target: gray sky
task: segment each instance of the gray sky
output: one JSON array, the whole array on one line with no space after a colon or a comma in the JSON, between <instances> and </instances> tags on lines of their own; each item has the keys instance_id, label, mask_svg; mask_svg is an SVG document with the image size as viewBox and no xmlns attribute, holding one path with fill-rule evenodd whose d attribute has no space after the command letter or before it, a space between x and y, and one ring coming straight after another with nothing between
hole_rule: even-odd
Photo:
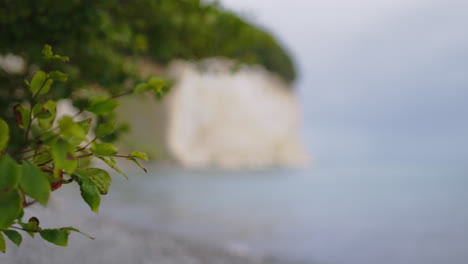
<instances>
[{"instance_id":1,"label":"gray sky","mask_svg":"<svg viewBox=\"0 0 468 264\"><path fill-rule=\"evenodd\" d=\"M286 1L272 0L222 0L224 5L241 13L251 21L272 31L290 49L296 60L301 75L296 85L299 89L304 114L305 136L315 154L346 152L350 156L358 154L377 156L386 148L391 155L412 158L432 155L433 159L462 160L468 156L468 121L468 29L468 0L290 0Z\"/></svg>"}]
</instances>

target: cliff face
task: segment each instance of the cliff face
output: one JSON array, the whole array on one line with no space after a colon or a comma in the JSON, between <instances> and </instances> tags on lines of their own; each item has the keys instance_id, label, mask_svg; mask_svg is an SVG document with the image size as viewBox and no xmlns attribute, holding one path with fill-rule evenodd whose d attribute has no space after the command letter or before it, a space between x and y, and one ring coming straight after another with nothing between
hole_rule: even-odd
<instances>
[{"instance_id":1,"label":"cliff face","mask_svg":"<svg viewBox=\"0 0 468 264\"><path fill-rule=\"evenodd\" d=\"M248 167L293 166L302 165L307 162L307 156L299 136L300 122L297 102L293 91L277 77L257 66L243 66L234 72L230 61L222 59L213 59L197 65L179 61L172 63L169 69L169 74L176 79L176 85L162 104L147 98L128 98L122 101L123 105L121 112L122 119L129 121L134 130L127 141L152 142L144 147L147 151L171 157L185 166L196 167L218 166L223 167ZM141 143L135 147L140 148Z\"/></svg>"}]
</instances>

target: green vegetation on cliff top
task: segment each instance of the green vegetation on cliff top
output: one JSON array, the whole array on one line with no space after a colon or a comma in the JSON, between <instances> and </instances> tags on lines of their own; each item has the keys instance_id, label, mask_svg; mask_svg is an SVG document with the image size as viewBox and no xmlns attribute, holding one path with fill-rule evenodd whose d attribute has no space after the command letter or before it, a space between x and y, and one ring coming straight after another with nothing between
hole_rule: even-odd
<instances>
[{"instance_id":1,"label":"green vegetation on cliff top","mask_svg":"<svg viewBox=\"0 0 468 264\"><path fill-rule=\"evenodd\" d=\"M73 57L80 78L104 85L121 83L125 77L125 67L122 62L124 55L138 55L151 57L155 62L164 64L175 58L196 60L216 56L224 56L250 64L257 63L278 74L288 81L294 80L295 72L292 60L271 34L260 28L248 23L233 13L225 10L217 3L198 0L2 0L0 7L0 27L2 39L0 43L0 54L10 53L23 55L28 61L36 63L40 57L40 50L45 43L52 45L59 52Z\"/></svg>"}]
</instances>

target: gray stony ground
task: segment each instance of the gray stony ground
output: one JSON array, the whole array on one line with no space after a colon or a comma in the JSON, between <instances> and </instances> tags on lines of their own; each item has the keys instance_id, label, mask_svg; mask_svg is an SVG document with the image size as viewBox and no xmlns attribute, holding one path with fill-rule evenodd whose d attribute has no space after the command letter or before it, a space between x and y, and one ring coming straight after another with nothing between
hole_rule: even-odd
<instances>
[{"instance_id":1,"label":"gray stony ground","mask_svg":"<svg viewBox=\"0 0 468 264\"><path fill-rule=\"evenodd\" d=\"M161 224L155 221L154 226L148 227L121 221L111 214L102 213L96 214L90 213L88 208L82 206L82 202L72 202L69 197L59 195L46 209L36 206L30 209L27 216L38 216L43 227L51 227L74 226L94 236L96 240L91 240L79 234L71 233L68 247L63 248L45 242L38 235L33 239L26 235L23 236L23 244L19 248L8 241L7 253L0 255L0 264L268 264L286 264L292 262L281 261L274 257L238 248L231 249L224 246L222 242L218 244L213 242L201 241L168 232L165 227L169 223ZM133 216L138 219L138 213ZM111 209L118 211L118 207Z\"/></svg>"},{"instance_id":2,"label":"gray stony ground","mask_svg":"<svg viewBox=\"0 0 468 264\"><path fill-rule=\"evenodd\" d=\"M33 239L26 239L20 249L10 244L6 256L0 256L0 263L5 264L90 264L98 263L103 264L218 264L247 264L280 263L279 261L268 257L241 255L208 245L182 239L166 234L134 227L111 224L97 221L87 223L94 226L100 230L95 240L91 241L73 236L67 248L62 248L46 243L39 238Z\"/></svg>"}]
</instances>

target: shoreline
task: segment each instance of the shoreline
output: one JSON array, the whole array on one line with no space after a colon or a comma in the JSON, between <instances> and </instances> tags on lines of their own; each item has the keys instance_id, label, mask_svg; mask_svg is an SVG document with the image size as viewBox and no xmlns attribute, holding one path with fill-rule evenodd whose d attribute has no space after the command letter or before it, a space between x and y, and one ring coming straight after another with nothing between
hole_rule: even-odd
<instances>
[{"instance_id":1,"label":"shoreline","mask_svg":"<svg viewBox=\"0 0 468 264\"><path fill-rule=\"evenodd\" d=\"M38 235L33 239L25 234L23 236L23 243L19 248L7 241L7 253L0 257L2 263L27 264L33 263L38 264L85 264L89 263L110 264L150 264L154 263L169 264L292 264L297 262L286 261L267 253L254 251L240 244L230 244L226 241L218 241L200 240L182 232L175 232L167 221L158 221L158 219L149 219L155 221L151 225L137 220L139 219L138 211L145 212L139 208L122 206L105 199L101 212L97 214L90 212L77 192L71 188L67 188L65 193L62 189L56 193L51 203L46 209L36 205L26 212L25 220L34 215L40 219L42 228L52 227L73 226L93 236L96 240L91 240L75 232L70 235L68 247L63 248L51 244L45 241ZM119 210L127 214L119 218ZM130 221L131 217L135 217L135 221ZM110 207L106 203L111 202Z\"/></svg>"}]
</instances>

